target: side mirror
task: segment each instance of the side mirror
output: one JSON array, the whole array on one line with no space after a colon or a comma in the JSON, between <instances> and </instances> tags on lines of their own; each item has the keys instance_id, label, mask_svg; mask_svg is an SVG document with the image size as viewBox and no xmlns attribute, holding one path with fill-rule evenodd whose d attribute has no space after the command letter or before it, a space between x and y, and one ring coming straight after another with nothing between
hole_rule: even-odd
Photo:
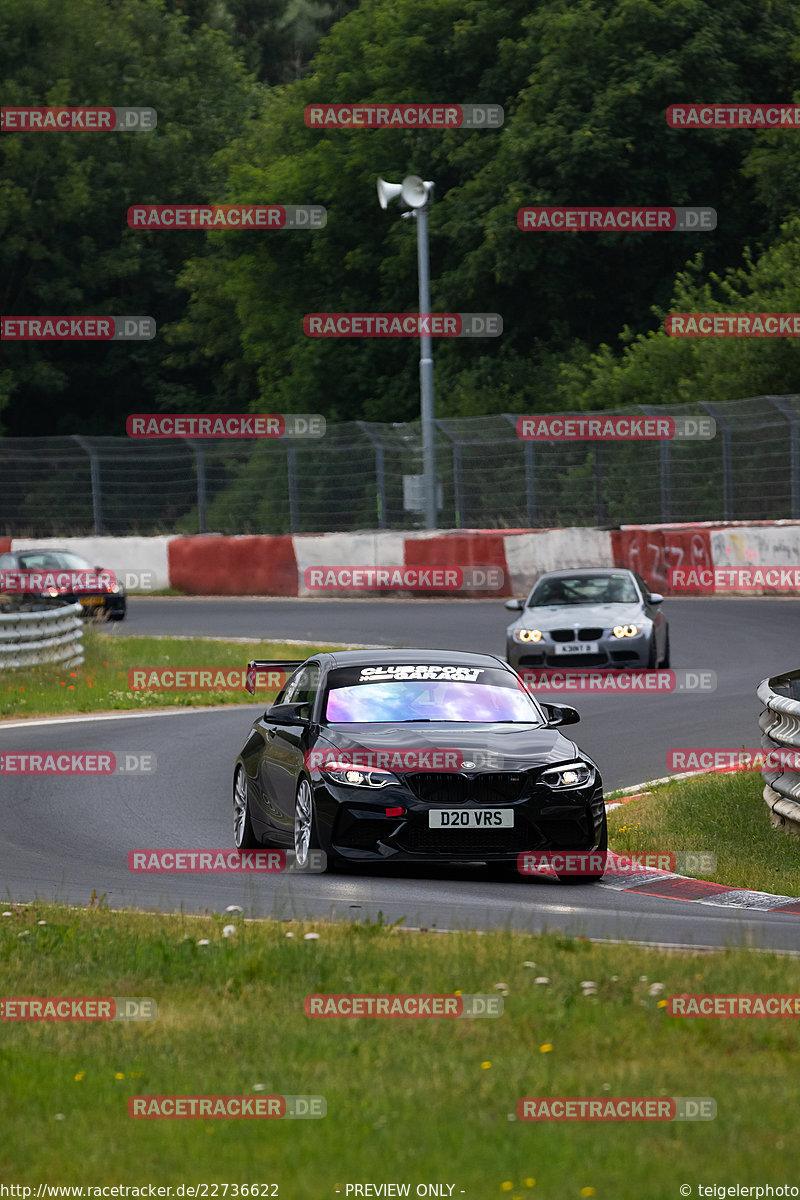
<instances>
[{"instance_id":1,"label":"side mirror","mask_svg":"<svg viewBox=\"0 0 800 1200\"><path fill-rule=\"evenodd\" d=\"M307 723L309 719L309 705L305 703L284 703L274 705L265 712L265 719L271 722L282 725L302 725Z\"/></svg>"},{"instance_id":2,"label":"side mirror","mask_svg":"<svg viewBox=\"0 0 800 1200\"><path fill-rule=\"evenodd\" d=\"M655 593L649 593L649 602L653 604L659 604L663 602L664 598L663 594Z\"/></svg>"},{"instance_id":3,"label":"side mirror","mask_svg":"<svg viewBox=\"0 0 800 1200\"><path fill-rule=\"evenodd\" d=\"M507 600L504 605L505 608L510 611L522 611L524 606L522 600L516 598Z\"/></svg>"},{"instance_id":4,"label":"side mirror","mask_svg":"<svg viewBox=\"0 0 800 1200\"><path fill-rule=\"evenodd\" d=\"M550 728L575 724L580 721L580 716L576 709L567 705L560 705L540 702L542 708L543 708L548 719L547 723Z\"/></svg>"}]
</instances>

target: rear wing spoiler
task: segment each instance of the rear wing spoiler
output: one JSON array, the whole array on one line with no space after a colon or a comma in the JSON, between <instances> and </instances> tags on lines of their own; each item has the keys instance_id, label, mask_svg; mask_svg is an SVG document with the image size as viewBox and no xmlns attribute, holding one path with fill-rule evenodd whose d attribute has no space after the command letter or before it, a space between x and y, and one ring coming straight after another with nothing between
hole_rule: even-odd
<instances>
[{"instance_id":1,"label":"rear wing spoiler","mask_svg":"<svg viewBox=\"0 0 800 1200\"><path fill-rule=\"evenodd\" d=\"M257 685L263 690L279 690L286 682L291 674L307 660L252 660L247 664L245 687L248 692L254 695ZM258 675L264 678L258 679Z\"/></svg>"}]
</instances>

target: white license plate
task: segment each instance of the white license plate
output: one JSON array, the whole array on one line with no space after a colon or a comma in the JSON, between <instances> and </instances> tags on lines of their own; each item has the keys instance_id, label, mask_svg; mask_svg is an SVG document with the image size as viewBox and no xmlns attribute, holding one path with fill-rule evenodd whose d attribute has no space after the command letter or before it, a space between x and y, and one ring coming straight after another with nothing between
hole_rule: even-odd
<instances>
[{"instance_id":1,"label":"white license plate","mask_svg":"<svg viewBox=\"0 0 800 1200\"><path fill-rule=\"evenodd\" d=\"M575 642L573 643L557 643L555 646L555 655L585 655L598 653L598 644L589 642Z\"/></svg>"},{"instance_id":2,"label":"white license plate","mask_svg":"<svg viewBox=\"0 0 800 1200\"><path fill-rule=\"evenodd\" d=\"M451 828L488 829L509 828L514 826L514 812L510 809L486 809L477 810L461 809L429 809L429 828Z\"/></svg>"}]
</instances>

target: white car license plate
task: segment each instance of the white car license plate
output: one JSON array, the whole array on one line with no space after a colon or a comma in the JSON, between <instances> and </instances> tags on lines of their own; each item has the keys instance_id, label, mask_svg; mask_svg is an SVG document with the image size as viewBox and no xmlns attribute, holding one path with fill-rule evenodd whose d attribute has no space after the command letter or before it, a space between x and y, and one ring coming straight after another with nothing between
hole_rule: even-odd
<instances>
[{"instance_id":1,"label":"white car license plate","mask_svg":"<svg viewBox=\"0 0 800 1200\"><path fill-rule=\"evenodd\" d=\"M509 828L514 826L514 812L510 809L488 809L429 809L429 828L453 828L486 829Z\"/></svg>"},{"instance_id":2,"label":"white car license plate","mask_svg":"<svg viewBox=\"0 0 800 1200\"><path fill-rule=\"evenodd\" d=\"M575 642L571 643L557 643L555 646L555 655L575 655L579 654L583 655L594 654L598 653L598 644L589 642Z\"/></svg>"}]
</instances>

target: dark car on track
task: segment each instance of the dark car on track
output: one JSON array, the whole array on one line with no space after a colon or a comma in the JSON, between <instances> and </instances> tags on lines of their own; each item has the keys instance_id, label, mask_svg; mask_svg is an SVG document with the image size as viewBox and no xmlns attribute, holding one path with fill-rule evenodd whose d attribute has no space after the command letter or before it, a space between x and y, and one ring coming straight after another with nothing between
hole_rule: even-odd
<instances>
[{"instance_id":1,"label":"dark car on track","mask_svg":"<svg viewBox=\"0 0 800 1200\"><path fill-rule=\"evenodd\" d=\"M112 572L92 565L85 559L71 550L49 549L19 550L0 554L0 591L3 591L3 579L23 575L27 582L38 579L48 586L21 593L25 599L59 603L80 603L85 615L103 615L112 620L123 620L126 614L126 599L125 588Z\"/></svg>"},{"instance_id":2,"label":"dark car on track","mask_svg":"<svg viewBox=\"0 0 800 1200\"><path fill-rule=\"evenodd\" d=\"M516 872L518 856L525 851L606 851L607 829L601 777L595 763L557 728L580 720L574 708L537 702L506 662L492 655L416 649L322 652L300 664L250 663L249 672L280 665L296 667L272 706L254 721L233 771L234 843L243 850L261 846L294 850L298 867L307 861L311 850L323 850L328 866L344 861L363 864L481 862Z\"/></svg>"}]
</instances>

